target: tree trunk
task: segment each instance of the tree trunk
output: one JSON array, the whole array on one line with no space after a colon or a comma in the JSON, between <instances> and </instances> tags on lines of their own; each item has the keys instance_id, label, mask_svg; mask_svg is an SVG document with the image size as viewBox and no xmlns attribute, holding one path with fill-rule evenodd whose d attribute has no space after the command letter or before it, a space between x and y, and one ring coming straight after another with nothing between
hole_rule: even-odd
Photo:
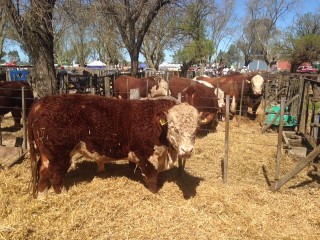
<instances>
[{"instance_id":1,"label":"tree trunk","mask_svg":"<svg viewBox=\"0 0 320 240\"><path fill-rule=\"evenodd\" d=\"M183 64L181 67L181 69L180 76L183 77L187 77L187 73L190 66L188 65Z\"/></svg>"},{"instance_id":2,"label":"tree trunk","mask_svg":"<svg viewBox=\"0 0 320 240\"><path fill-rule=\"evenodd\" d=\"M7 20L5 11L2 9L0 9L0 60L3 56L3 45L5 37L4 32L5 25Z\"/></svg>"},{"instance_id":3,"label":"tree trunk","mask_svg":"<svg viewBox=\"0 0 320 240\"><path fill-rule=\"evenodd\" d=\"M244 66L248 66L252 61L251 59L245 57L245 59Z\"/></svg>"},{"instance_id":4,"label":"tree trunk","mask_svg":"<svg viewBox=\"0 0 320 240\"><path fill-rule=\"evenodd\" d=\"M138 51L135 49L134 49L128 54L130 54L131 62L131 75L132 77L136 77L138 73L139 57L139 51Z\"/></svg>"},{"instance_id":5,"label":"tree trunk","mask_svg":"<svg viewBox=\"0 0 320 240\"><path fill-rule=\"evenodd\" d=\"M35 90L40 98L49 95L56 94L56 77L54 65L54 60L53 49L54 45L53 41L54 39L53 35L52 18L55 0L30 1L29 10L20 16L20 8L14 5L12 0L5 0L5 10L10 17L15 28L26 46L27 50L30 54L33 61L34 67L32 74L32 82L35 86Z\"/></svg>"},{"instance_id":6,"label":"tree trunk","mask_svg":"<svg viewBox=\"0 0 320 240\"><path fill-rule=\"evenodd\" d=\"M34 61L34 66L32 76L32 83L34 83L35 90L38 95L39 98L43 97L47 95L51 95L57 93L56 82L57 82L56 77L53 59L53 53L47 49L48 48L38 46L38 50L37 53L33 52L32 57Z\"/></svg>"}]
</instances>

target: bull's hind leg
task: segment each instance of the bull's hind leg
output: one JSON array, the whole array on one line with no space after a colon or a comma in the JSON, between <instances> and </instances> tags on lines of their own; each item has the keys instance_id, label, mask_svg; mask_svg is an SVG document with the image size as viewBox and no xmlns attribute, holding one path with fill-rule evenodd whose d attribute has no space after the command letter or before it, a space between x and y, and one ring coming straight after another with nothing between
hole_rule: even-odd
<instances>
[{"instance_id":1,"label":"bull's hind leg","mask_svg":"<svg viewBox=\"0 0 320 240\"><path fill-rule=\"evenodd\" d=\"M146 186L151 192L156 193L157 193L159 189L158 182L158 173L150 162L146 160L142 160L137 163L142 173L144 182Z\"/></svg>"},{"instance_id":2,"label":"bull's hind leg","mask_svg":"<svg viewBox=\"0 0 320 240\"><path fill-rule=\"evenodd\" d=\"M59 161L55 162L54 164L50 166L51 168L52 173L50 177L50 182L53 188L56 193L61 193L63 179L70 166L71 165L70 160L68 157L60 158L59 156Z\"/></svg>"},{"instance_id":3,"label":"bull's hind leg","mask_svg":"<svg viewBox=\"0 0 320 240\"><path fill-rule=\"evenodd\" d=\"M38 191L41 192L42 192L48 189L49 185L49 180L50 176L49 169L49 161L47 157L43 154L41 154L40 159L41 163L40 164L39 173L39 177L37 185L38 185Z\"/></svg>"}]
</instances>

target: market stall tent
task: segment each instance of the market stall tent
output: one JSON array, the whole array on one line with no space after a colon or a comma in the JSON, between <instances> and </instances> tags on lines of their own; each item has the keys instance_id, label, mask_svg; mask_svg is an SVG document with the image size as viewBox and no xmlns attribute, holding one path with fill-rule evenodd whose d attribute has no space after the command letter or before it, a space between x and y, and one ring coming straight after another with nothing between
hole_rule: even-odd
<instances>
[{"instance_id":1,"label":"market stall tent","mask_svg":"<svg viewBox=\"0 0 320 240\"><path fill-rule=\"evenodd\" d=\"M94 61L86 65L88 66L85 67L90 68L105 68L106 66L107 65L99 60L95 60L97 61Z\"/></svg>"}]
</instances>

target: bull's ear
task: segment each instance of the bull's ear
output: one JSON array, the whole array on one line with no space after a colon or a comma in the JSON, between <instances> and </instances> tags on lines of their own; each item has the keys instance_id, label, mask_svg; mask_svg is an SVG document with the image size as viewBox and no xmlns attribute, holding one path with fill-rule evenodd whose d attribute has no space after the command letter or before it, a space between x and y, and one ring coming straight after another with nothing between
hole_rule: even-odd
<instances>
[{"instance_id":1,"label":"bull's ear","mask_svg":"<svg viewBox=\"0 0 320 240\"><path fill-rule=\"evenodd\" d=\"M167 117L167 113L165 112L160 112L162 113L158 113L156 116L156 119L157 125L161 128L167 125L168 124Z\"/></svg>"},{"instance_id":2,"label":"bull's ear","mask_svg":"<svg viewBox=\"0 0 320 240\"><path fill-rule=\"evenodd\" d=\"M159 122L162 127L164 125L167 124L167 120L163 118L160 118Z\"/></svg>"}]
</instances>

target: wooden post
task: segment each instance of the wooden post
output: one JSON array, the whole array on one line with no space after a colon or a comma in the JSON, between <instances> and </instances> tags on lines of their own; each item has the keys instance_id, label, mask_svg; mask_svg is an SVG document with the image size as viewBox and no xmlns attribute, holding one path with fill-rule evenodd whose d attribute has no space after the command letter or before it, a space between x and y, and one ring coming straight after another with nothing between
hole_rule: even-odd
<instances>
[{"instance_id":1,"label":"wooden post","mask_svg":"<svg viewBox=\"0 0 320 240\"><path fill-rule=\"evenodd\" d=\"M65 93L67 93L68 95L69 91L69 81L68 83L69 79L68 75L64 75L64 79L63 77L64 81L65 87Z\"/></svg>"},{"instance_id":2,"label":"wooden post","mask_svg":"<svg viewBox=\"0 0 320 240\"><path fill-rule=\"evenodd\" d=\"M0 118L0 146L2 146L2 129L1 128L2 118Z\"/></svg>"},{"instance_id":3,"label":"wooden post","mask_svg":"<svg viewBox=\"0 0 320 240\"><path fill-rule=\"evenodd\" d=\"M308 91L309 91L310 82L308 81L304 83L302 98L303 98L301 102L299 112L302 113L297 116L299 116L298 120L299 126L299 132L304 133L306 132L306 127L308 115L309 101L309 95Z\"/></svg>"},{"instance_id":4,"label":"wooden post","mask_svg":"<svg viewBox=\"0 0 320 240\"><path fill-rule=\"evenodd\" d=\"M90 93L91 95L95 95L95 88L93 86L93 80L91 75L90 77L90 81L89 86L90 84L89 88L90 86Z\"/></svg>"},{"instance_id":5,"label":"wooden post","mask_svg":"<svg viewBox=\"0 0 320 240\"><path fill-rule=\"evenodd\" d=\"M267 106L268 93L269 89L269 81L267 81L265 86L264 95L264 99L262 99L263 109L263 111L261 121L262 122L264 123L265 121L265 114Z\"/></svg>"},{"instance_id":6,"label":"wooden post","mask_svg":"<svg viewBox=\"0 0 320 240\"><path fill-rule=\"evenodd\" d=\"M147 79L146 92L146 98L150 97L148 96L149 92L148 93L149 85L149 79Z\"/></svg>"},{"instance_id":7,"label":"wooden post","mask_svg":"<svg viewBox=\"0 0 320 240\"><path fill-rule=\"evenodd\" d=\"M239 116L243 115L242 114L242 110L243 98L244 84L244 80L242 80L241 96L240 101L240 105Z\"/></svg>"},{"instance_id":8,"label":"wooden post","mask_svg":"<svg viewBox=\"0 0 320 240\"><path fill-rule=\"evenodd\" d=\"M228 163L228 158L229 140L229 115L230 97L228 94L226 97L226 107L225 132L225 155L223 163L223 183L227 183L227 179Z\"/></svg>"},{"instance_id":9,"label":"wooden post","mask_svg":"<svg viewBox=\"0 0 320 240\"><path fill-rule=\"evenodd\" d=\"M274 117L270 122L269 124L268 124L259 131L262 133L264 133L266 129L268 129L276 120L279 117L280 113L281 112L277 112ZM298 93L296 96L295 96L289 101L284 105L284 108L288 107L291 103L292 102L296 99L300 97Z\"/></svg>"},{"instance_id":10,"label":"wooden post","mask_svg":"<svg viewBox=\"0 0 320 240\"><path fill-rule=\"evenodd\" d=\"M315 147L311 153L310 153L298 163L297 163L293 169L282 178L277 181L272 187L272 190L275 191L277 190L292 178L296 175L307 166L308 166L310 162L320 155L320 146L319 144L316 148Z\"/></svg>"},{"instance_id":11,"label":"wooden post","mask_svg":"<svg viewBox=\"0 0 320 240\"><path fill-rule=\"evenodd\" d=\"M104 77L104 89L105 95L106 97L110 97L111 93L110 95L110 78L108 77Z\"/></svg>"},{"instance_id":12,"label":"wooden post","mask_svg":"<svg viewBox=\"0 0 320 240\"><path fill-rule=\"evenodd\" d=\"M280 172L281 153L282 147L282 135L283 129L284 117L284 113L285 97L283 97L281 98L280 113L280 120L278 132L278 138L277 153L276 164L275 181L279 180Z\"/></svg>"},{"instance_id":13,"label":"wooden post","mask_svg":"<svg viewBox=\"0 0 320 240\"><path fill-rule=\"evenodd\" d=\"M280 93L281 95L282 93L283 92L287 89L283 88L281 90L277 92L277 94L270 99L269 98L266 102L266 106L267 106L278 97L279 97Z\"/></svg>"},{"instance_id":14,"label":"wooden post","mask_svg":"<svg viewBox=\"0 0 320 240\"><path fill-rule=\"evenodd\" d=\"M27 149L27 133L26 116L26 108L25 91L25 87L22 87L21 92L22 90L22 114L23 130L23 143L22 147L23 151L26 151Z\"/></svg>"},{"instance_id":15,"label":"wooden post","mask_svg":"<svg viewBox=\"0 0 320 240\"><path fill-rule=\"evenodd\" d=\"M167 79L166 80L168 85L167 92L167 96L170 96L170 81L168 77L166 77ZM180 97L180 102L181 100L181 95ZM166 73L167 73L167 72L166 71Z\"/></svg>"}]
</instances>

